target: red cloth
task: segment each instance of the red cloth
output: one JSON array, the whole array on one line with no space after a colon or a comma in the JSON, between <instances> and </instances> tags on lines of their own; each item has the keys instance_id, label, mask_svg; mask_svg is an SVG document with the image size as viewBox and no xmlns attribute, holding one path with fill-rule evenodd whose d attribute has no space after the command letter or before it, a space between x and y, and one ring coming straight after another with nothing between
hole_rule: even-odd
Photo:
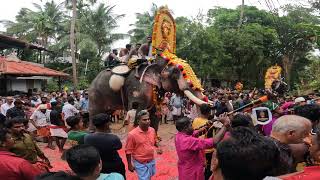
<instances>
[{"instance_id":1,"label":"red cloth","mask_svg":"<svg viewBox=\"0 0 320 180\"><path fill-rule=\"evenodd\" d=\"M320 166L312 166L310 167L306 167L305 166L304 171L303 171L299 173L294 173L294 174L290 176L286 177L280 179L287 180L319 180L320 178Z\"/></svg>"},{"instance_id":2,"label":"red cloth","mask_svg":"<svg viewBox=\"0 0 320 180\"><path fill-rule=\"evenodd\" d=\"M49 137L50 135L50 131L49 126L44 126L46 127L42 127L37 130L37 135L40 136L45 137Z\"/></svg>"},{"instance_id":3,"label":"red cloth","mask_svg":"<svg viewBox=\"0 0 320 180\"><path fill-rule=\"evenodd\" d=\"M141 163L146 163L154 159L154 150L156 139L156 134L154 129L150 127L149 127L147 132L145 132L139 128L139 126L134 129L128 133L128 136L126 144L125 149L126 154L132 154L133 158Z\"/></svg>"},{"instance_id":4,"label":"red cloth","mask_svg":"<svg viewBox=\"0 0 320 180\"><path fill-rule=\"evenodd\" d=\"M1 158L0 165L0 179L7 180L33 180L36 176L40 174L40 171L39 171L35 168L29 162L22 158L18 157L14 154L10 152L4 151L0 151L0 160Z\"/></svg>"}]
</instances>

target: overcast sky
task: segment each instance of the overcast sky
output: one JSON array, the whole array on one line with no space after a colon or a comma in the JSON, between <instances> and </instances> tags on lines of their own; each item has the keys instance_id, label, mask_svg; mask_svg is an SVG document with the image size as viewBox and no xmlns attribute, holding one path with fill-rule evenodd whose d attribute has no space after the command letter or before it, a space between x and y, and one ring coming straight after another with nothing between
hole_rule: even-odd
<instances>
[{"instance_id":1,"label":"overcast sky","mask_svg":"<svg viewBox=\"0 0 320 180\"><path fill-rule=\"evenodd\" d=\"M168 5L169 9L171 9L174 17L181 16L194 17L200 12L206 13L208 9L209 9L215 6L218 6L230 8L234 8L241 4L241 0L99 0L99 2L102 2L108 5L116 5L114 12L118 14L127 14L123 19L119 21L119 27L116 31L122 33L127 33L131 27L129 25L135 23L135 13L139 12L140 13L150 10L153 2L159 6L164 5ZM43 4L46 2L52 0L1 0L0 13L0 20L6 19L14 21L16 13L22 8L25 7L32 9L34 8L32 3ZM266 0L245 0L245 5L253 5L259 8L269 10L266 4ZM271 8L276 8L282 5L290 3L294 3L301 0L267 0L273 3ZM123 40L114 44L113 46L118 47L123 47L129 40ZM0 24L0 32L5 30ZM57 3L65 1L63 0L55 0Z\"/></svg>"}]
</instances>

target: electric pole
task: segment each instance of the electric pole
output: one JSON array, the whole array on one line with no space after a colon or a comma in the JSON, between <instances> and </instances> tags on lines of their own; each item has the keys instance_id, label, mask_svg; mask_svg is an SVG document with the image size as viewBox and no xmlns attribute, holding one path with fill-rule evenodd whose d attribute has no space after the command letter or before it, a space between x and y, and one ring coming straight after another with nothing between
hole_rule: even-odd
<instances>
[{"instance_id":1,"label":"electric pole","mask_svg":"<svg viewBox=\"0 0 320 180\"><path fill-rule=\"evenodd\" d=\"M242 25L244 13L244 0L242 0L242 3L240 11L240 17L239 22L238 29L240 29Z\"/></svg>"}]
</instances>

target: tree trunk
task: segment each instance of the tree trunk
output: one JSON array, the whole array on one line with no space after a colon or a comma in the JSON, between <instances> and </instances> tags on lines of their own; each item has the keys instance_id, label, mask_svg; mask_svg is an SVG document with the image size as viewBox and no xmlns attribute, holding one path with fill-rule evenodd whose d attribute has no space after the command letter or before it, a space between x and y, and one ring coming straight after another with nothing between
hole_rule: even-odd
<instances>
[{"instance_id":1,"label":"tree trunk","mask_svg":"<svg viewBox=\"0 0 320 180\"><path fill-rule=\"evenodd\" d=\"M283 66L285 77L286 80L288 85L288 89L290 89L291 77L292 61L290 61L290 57L288 55L284 55L282 59Z\"/></svg>"},{"instance_id":2,"label":"tree trunk","mask_svg":"<svg viewBox=\"0 0 320 180\"><path fill-rule=\"evenodd\" d=\"M70 41L71 55L72 61L73 77L73 81L74 89L76 90L78 85L77 74L76 64L75 49L75 31L76 13L76 8L77 0L72 0L72 16L70 32Z\"/></svg>"}]
</instances>

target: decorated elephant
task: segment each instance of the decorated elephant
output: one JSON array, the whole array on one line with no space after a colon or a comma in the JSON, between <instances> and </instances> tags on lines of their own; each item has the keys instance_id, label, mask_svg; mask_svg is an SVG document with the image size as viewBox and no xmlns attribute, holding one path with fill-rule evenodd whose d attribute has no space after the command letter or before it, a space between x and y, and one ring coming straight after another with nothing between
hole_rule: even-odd
<instances>
[{"instance_id":1,"label":"decorated elephant","mask_svg":"<svg viewBox=\"0 0 320 180\"><path fill-rule=\"evenodd\" d=\"M139 106L138 111L142 109L150 109L155 105L157 98L166 92L171 92L183 94L196 104L201 105L199 104L207 103L206 98L202 93L202 88L200 82L195 75L191 67L183 60L170 53L165 51L166 52L159 52L153 62L145 61L138 66L129 68L125 65L119 66L112 70L104 70L98 74L96 78L93 81L89 90L89 110L90 116L100 113L111 112L118 109L122 109L129 110L133 102L138 102Z\"/></svg>"}]
</instances>

